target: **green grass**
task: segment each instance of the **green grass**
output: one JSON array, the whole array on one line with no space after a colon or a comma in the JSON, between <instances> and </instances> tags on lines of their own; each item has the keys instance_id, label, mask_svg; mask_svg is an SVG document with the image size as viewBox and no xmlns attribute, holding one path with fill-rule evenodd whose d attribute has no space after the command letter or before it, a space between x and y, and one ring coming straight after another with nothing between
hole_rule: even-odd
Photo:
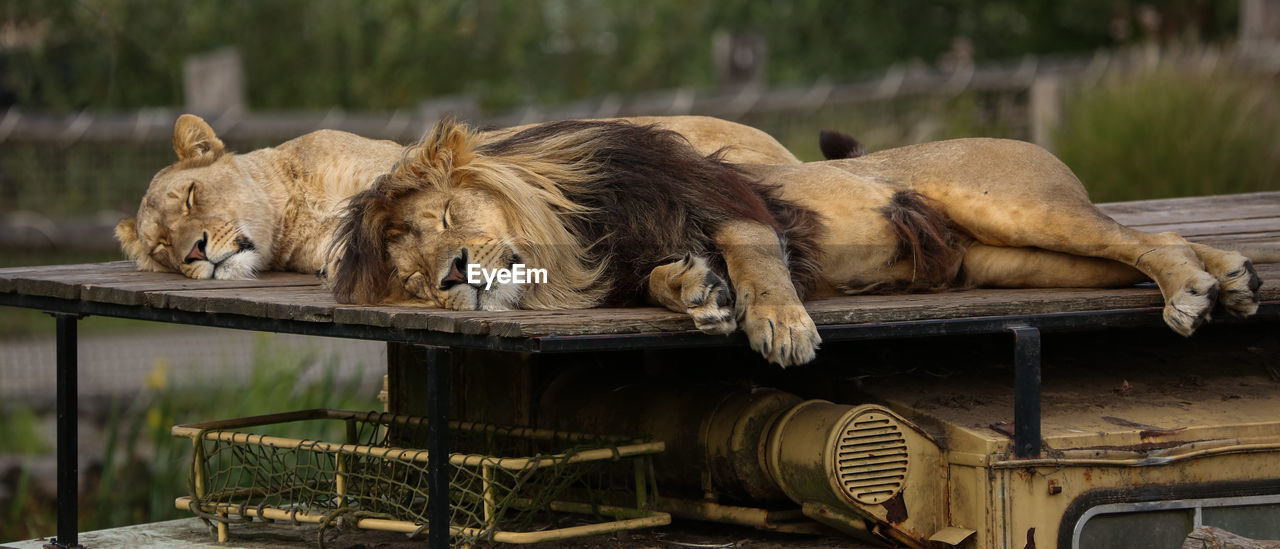
<instances>
[{"instance_id":1,"label":"green grass","mask_svg":"<svg viewBox=\"0 0 1280 549\"><path fill-rule=\"evenodd\" d=\"M1110 77L1092 89L1078 91L1068 106L1062 125L1054 137L1055 151L1087 186L1095 202L1247 192L1280 189L1280 129L1280 98L1275 81L1222 72L1165 67L1145 72Z\"/></svg>"},{"instance_id":2,"label":"green grass","mask_svg":"<svg viewBox=\"0 0 1280 549\"><path fill-rule=\"evenodd\" d=\"M252 375L248 381L237 382L216 378L213 371L208 379L171 379L167 366L158 362L139 397L113 403L108 420L103 448L81 447L81 453L102 455L102 466L99 475L90 474L81 496L81 530L91 530L190 516L173 508L173 498L187 493L187 473L190 467L191 441L170 436L169 429L178 424L322 407L367 410L382 409L374 394L338 377L335 359L273 349L265 335L255 344ZM12 499L0 502L0 541L5 541L51 535L55 524L53 501L27 491L27 474L22 473ZM34 459L52 459L51 455L40 455L52 447L51 441L42 440L38 426L40 419L28 410L12 403L0 403L0 436L21 442L18 448ZM292 432L292 436L339 440L343 433L341 425L330 425L338 431L318 428ZM16 447L6 443L10 452Z\"/></svg>"}]
</instances>

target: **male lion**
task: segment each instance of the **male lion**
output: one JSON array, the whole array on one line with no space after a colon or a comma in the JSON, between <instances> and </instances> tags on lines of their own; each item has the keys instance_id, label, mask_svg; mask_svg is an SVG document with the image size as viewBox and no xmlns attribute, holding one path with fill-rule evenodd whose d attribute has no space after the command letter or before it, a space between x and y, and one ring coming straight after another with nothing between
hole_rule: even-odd
<instances>
[{"instance_id":1,"label":"male lion","mask_svg":"<svg viewBox=\"0 0 1280 549\"><path fill-rule=\"evenodd\" d=\"M782 366L812 361L820 339L802 304L803 297L888 290L923 290L973 286L1008 287L1118 287L1150 278L1158 283L1166 300L1165 320L1178 333L1189 334L1208 317L1221 288L1227 311L1243 317L1257 310L1259 282L1248 260L1240 254L1189 243L1173 233L1150 234L1123 227L1096 210L1070 170L1045 150L1016 140L964 139L899 148L851 159L812 163L735 166L695 151L670 131L622 122L568 122L541 124L493 141L446 120L372 186L350 199L336 232L330 284L338 301L349 303L415 301L459 310L556 309L650 301L690 315L699 330L729 334L740 322L753 349ZM518 264L547 271L548 281L538 284L509 280L477 282L471 271L509 269Z\"/></svg>"},{"instance_id":2,"label":"male lion","mask_svg":"<svg viewBox=\"0 0 1280 549\"><path fill-rule=\"evenodd\" d=\"M190 278L245 279L264 269L309 272L321 270L330 235L332 218L343 200L366 188L400 158L403 146L390 141L366 139L343 131L318 130L276 146L238 155L230 153L208 124L195 115L182 115L174 126L173 145L179 161L157 172L141 202L137 217L120 221L115 232L124 252L143 271L178 272ZM653 123L680 133L704 154L724 149L726 158L738 162L799 163L795 157L770 136L757 129L705 116L634 117L636 123ZM488 132L488 138L497 139L520 128Z\"/></svg>"}]
</instances>

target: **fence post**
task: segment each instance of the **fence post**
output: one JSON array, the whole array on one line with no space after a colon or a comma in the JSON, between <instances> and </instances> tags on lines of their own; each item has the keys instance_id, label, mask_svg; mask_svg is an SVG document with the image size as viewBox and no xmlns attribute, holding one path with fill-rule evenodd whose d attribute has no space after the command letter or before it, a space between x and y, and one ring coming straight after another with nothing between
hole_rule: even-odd
<instances>
[{"instance_id":1,"label":"fence post","mask_svg":"<svg viewBox=\"0 0 1280 549\"><path fill-rule=\"evenodd\" d=\"M184 78L184 94L187 111L206 115L239 114L247 111L242 60L237 48L225 48L188 58L183 66Z\"/></svg>"},{"instance_id":2,"label":"fence post","mask_svg":"<svg viewBox=\"0 0 1280 549\"><path fill-rule=\"evenodd\" d=\"M1029 103L1031 134L1033 142L1047 149L1052 150L1052 134L1061 122L1062 112L1062 89L1061 80L1058 76L1044 75L1034 79L1029 90Z\"/></svg>"}]
</instances>

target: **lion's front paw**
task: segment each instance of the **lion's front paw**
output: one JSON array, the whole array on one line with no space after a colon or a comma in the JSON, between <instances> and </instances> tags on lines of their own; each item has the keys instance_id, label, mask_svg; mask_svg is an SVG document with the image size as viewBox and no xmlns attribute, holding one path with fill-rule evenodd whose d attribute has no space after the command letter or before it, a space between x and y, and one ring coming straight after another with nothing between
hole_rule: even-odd
<instances>
[{"instance_id":1,"label":"lion's front paw","mask_svg":"<svg viewBox=\"0 0 1280 549\"><path fill-rule=\"evenodd\" d=\"M1164 308L1163 316L1167 324L1174 330L1184 336L1190 336L1201 324L1210 319L1210 314L1215 304L1219 291L1219 283L1215 278L1207 273L1198 273L1192 277L1168 299Z\"/></svg>"},{"instance_id":2,"label":"lion's front paw","mask_svg":"<svg viewBox=\"0 0 1280 549\"><path fill-rule=\"evenodd\" d=\"M805 309L799 305L762 305L748 307L742 323L752 349L760 353L769 361L784 367L806 363L812 361L821 342L815 325Z\"/></svg>"}]
</instances>

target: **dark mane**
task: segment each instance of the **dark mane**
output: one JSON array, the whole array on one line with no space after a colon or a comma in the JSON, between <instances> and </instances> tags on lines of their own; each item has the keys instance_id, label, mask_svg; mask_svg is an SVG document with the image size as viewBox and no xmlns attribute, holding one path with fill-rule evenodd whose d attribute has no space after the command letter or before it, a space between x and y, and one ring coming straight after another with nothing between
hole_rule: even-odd
<instances>
[{"instance_id":1,"label":"dark mane","mask_svg":"<svg viewBox=\"0 0 1280 549\"><path fill-rule=\"evenodd\" d=\"M582 151L568 161L587 163L596 176L584 185L565 189L574 201L591 209L587 214L566 214L562 217L582 242L591 243L591 257L607 262L606 278L613 283L606 304L635 304L643 296L648 274L655 267L692 252L707 257L722 276L727 273L712 236L721 223L733 220L751 220L773 228L785 244L793 284L802 299L818 280L819 237L823 228L816 213L779 197L776 188L754 180L716 155L702 156L679 134L649 125L637 125L625 122L567 121L542 124L480 147L477 152L482 155L533 154L552 148Z\"/></svg>"},{"instance_id":2,"label":"dark mane","mask_svg":"<svg viewBox=\"0 0 1280 549\"><path fill-rule=\"evenodd\" d=\"M964 251L956 241L955 232L947 218L931 204L928 198L915 191L900 190L895 193L889 203L879 209L888 221L898 243L893 262L908 260L913 262L913 280L893 289L899 291L934 291L953 286L958 274Z\"/></svg>"}]
</instances>

